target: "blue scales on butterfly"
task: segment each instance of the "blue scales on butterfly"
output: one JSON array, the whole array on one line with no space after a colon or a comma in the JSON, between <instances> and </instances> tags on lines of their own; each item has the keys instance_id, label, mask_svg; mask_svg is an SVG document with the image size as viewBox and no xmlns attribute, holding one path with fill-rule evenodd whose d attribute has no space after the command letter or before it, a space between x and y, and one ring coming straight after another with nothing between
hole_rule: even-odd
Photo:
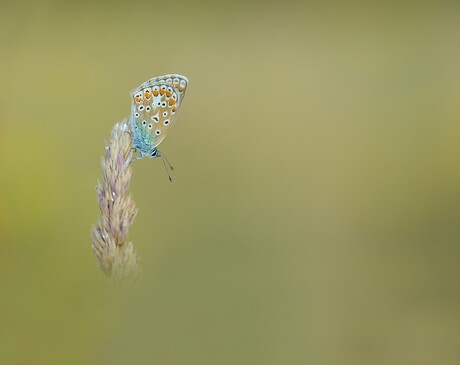
<instances>
[{"instance_id":1,"label":"blue scales on butterfly","mask_svg":"<svg viewBox=\"0 0 460 365\"><path fill-rule=\"evenodd\" d=\"M133 139L133 146L140 156L135 159L140 159L146 156L152 158L161 157L167 170L164 155L157 148L169 132L176 119L188 85L188 79L184 76L177 74L171 74L152 78L142 84L131 93L132 103L132 110L130 119L130 123Z\"/></svg>"}]
</instances>

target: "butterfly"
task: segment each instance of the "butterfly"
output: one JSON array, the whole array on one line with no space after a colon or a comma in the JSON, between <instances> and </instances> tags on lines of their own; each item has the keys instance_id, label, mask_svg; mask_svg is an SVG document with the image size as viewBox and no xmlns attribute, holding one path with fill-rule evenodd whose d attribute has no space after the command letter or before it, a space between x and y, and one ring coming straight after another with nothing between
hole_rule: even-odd
<instances>
[{"instance_id":1,"label":"butterfly","mask_svg":"<svg viewBox=\"0 0 460 365\"><path fill-rule=\"evenodd\" d=\"M132 105L132 110L130 120L130 124L133 140L133 146L135 151L139 151L139 156L134 159L140 159L146 156L153 158L161 157L168 175L170 182L172 180L167 167L166 161L172 171L173 168L167 160L164 154L159 151L157 147L163 140L169 132L177 117L188 83L188 79L184 76L177 74L170 74L149 79L138 87L131 93Z\"/></svg>"}]
</instances>

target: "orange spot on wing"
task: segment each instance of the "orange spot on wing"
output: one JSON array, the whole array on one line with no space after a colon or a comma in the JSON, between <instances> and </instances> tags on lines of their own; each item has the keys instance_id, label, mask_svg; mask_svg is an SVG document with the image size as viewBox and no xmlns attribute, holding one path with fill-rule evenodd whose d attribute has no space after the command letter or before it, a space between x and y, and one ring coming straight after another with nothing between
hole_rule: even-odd
<instances>
[{"instance_id":1,"label":"orange spot on wing","mask_svg":"<svg viewBox=\"0 0 460 365\"><path fill-rule=\"evenodd\" d=\"M166 91L166 96L169 97L170 97L172 93L170 91Z\"/></svg>"},{"instance_id":2,"label":"orange spot on wing","mask_svg":"<svg viewBox=\"0 0 460 365\"><path fill-rule=\"evenodd\" d=\"M164 95L165 91L166 90L161 89L160 92L161 95Z\"/></svg>"},{"instance_id":3,"label":"orange spot on wing","mask_svg":"<svg viewBox=\"0 0 460 365\"><path fill-rule=\"evenodd\" d=\"M136 98L135 96L135 101L138 102L140 102L142 100L141 97L137 96Z\"/></svg>"},{"instance_id":4,"label":"orange spot on wing","mask_svg":"<svg viewBox=\"0 0 460 365\"><path fill-rule=\"evenodd\" d=\"M181 92L183 92L185 89L185 87L180 87L179 90Z\"/></svg>"},{"instance_id":5,"label":"orange spot on wing","mask_svg":"<svg viewBox=\"0 0 460 365\"><path fill-rule=\"evenodd\" d=\"M176 111L176 107L175 105L172 109L173 113L174 112Z\"/></svg>"},{"instance_id":6,"label":"orange spot on wing","mask_svg":"<svg viewBox=\"0 0 460 365\"><path fill-rule=\"evenodd\" d=\"M169 105L172 106L175 102L175 100L171 98L170 100L169 98Z\"/></svg>"},{"instance_id":7,"label":"orange spot on wing","mask_svg":"<svg viewBox=\"0 0 460 365\"><path fill-rule=\"evenodd\" d=\"M144 94L145 98L148 99L152 96L151 95L150 92L146 91Z\"/></svg>"},{"instance_id":8,"label":"orange spot on wing","mask_svg":"<svg viewBox=\"0 0 460 365\"><path fill-rule=\"evenodd\" d=\"M154 96L158 96L159 92L158 90L153 90L153 94Z\"/></svg>"}]
</instances>

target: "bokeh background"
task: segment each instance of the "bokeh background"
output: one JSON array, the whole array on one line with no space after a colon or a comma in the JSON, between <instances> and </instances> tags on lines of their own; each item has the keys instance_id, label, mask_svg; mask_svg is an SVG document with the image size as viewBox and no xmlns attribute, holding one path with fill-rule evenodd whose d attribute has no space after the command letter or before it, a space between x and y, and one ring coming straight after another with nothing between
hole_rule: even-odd
<instances>
[{"instance_id":1,"label":"bokeh background","mask_svg":"<svg viewBox=\"0 0 460 365\"><path fill-rule=\"evenodd\" d=\"M32 2L0 1L0 364L268 364L460 364L460 5L454 1L384 2L257 2L163 1L65 2L40 0ZM159 159L135 162L131 190L140 212L129 234L142 260L143 278L136 287L115 287L98 271L91 248L90 229L99 216L94 186L101 176L100 159L112 125L130 113L129 91L152 76L180 72L191 80L177 124L161 147L176 168L170 185Z\"/></svg>"}]
</instances>

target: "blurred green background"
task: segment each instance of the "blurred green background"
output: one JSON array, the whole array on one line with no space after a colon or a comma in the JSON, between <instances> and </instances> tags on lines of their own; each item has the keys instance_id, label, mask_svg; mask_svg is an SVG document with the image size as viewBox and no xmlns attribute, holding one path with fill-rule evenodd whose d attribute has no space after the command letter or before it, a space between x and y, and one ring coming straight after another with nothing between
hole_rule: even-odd
<instances>
[{"instance_id":1,"label":"blurred green background","mask_svg":"<svg viewBox=\"0 0 460 365\"><path fill-rule=\"evenodd\" d=\"M460 364L460 5L453 1L386 2L244 2L145 2L132 2L0 2L0 364L393 364ZM148 78L167 73L182 73L191 80L177 124L161 147L176 168L170 185L159 159L135 162L131 190L140 212L129 234L142 260L143 280L134 288L116 288L98 271L91 248L90 228L98 219L95 185L101 176L100 157L113 124L130 114L129 92Z\"/></svg>"}]
</instances>

